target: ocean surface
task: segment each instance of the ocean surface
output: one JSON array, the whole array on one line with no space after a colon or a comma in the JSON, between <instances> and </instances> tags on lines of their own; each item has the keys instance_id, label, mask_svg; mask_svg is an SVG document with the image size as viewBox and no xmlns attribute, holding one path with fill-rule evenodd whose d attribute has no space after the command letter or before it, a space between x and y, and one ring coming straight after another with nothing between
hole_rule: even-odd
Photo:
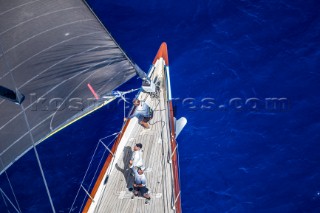
<instances>
[{"instance_id":1,"label":"ocean surface","mask_svg":"<svg viewBox=\"0 0 320 213\"><path fill-rule=\"evenodd\" d=\"M97 15L129 57L147 71L160 44L164 41L168 44L173 97L177 117L185 116L189 123L178 138L179 144L182 206L183 212L276 213L320 212L320 26L320 2L315 0L204 0L164 1L147 0L88 0ZM83 178L100 138L107 136L121 129L123 114L123 106L119 103L114 103L90 115L39 145L38 151L57 212L79 212L86 196L83 190L78 191L82 181L85 188L90 189L100 162L106 158L105 148L99 145L85 179ZM6 171L22 212L50 212L50 205L35 157L34 151L30 151ZM9 197L12 202L16 203L6 176L2 175L0 179L0 187ZM0 212L15 212L9 202L4 202L3 195L0 199ZM140 87L140 80L134 79L122 86L121 90ZM111 137L106 143L113 142Z\"/></svg>"}]
</instances>

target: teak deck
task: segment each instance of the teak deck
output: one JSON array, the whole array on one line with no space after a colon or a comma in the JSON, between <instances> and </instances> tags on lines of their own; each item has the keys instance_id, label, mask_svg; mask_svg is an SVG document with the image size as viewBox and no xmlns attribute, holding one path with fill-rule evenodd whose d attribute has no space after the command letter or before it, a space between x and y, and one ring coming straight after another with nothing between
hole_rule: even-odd
<instances>
[{"instance_id":1,"label":"teak deck","mask_svg":"<svg viewBox=\"0 0 320 213\"><path fill-rule=\"evenodd\" d=\"M131 213L150 212L154 213L159 212L175 212L173 207L175 202L174 193L174 186L175 182L174 178L172 165L169 161L172 155L170 140L169 114L167 100L167 92L165 86L164 61L161 57L157 62L150 78L156 82L160 82L160 90L158 97L152 97L146 93L140 92L139 96L139 100L143 100L154 110L153 118L149 121L150 129L146 130L138 123L137 118L132 118L129 122L114 155L114 159L110 164L97 193L89 208L89 212L99 212L103 213L110 212L129 212ZM149 204L145 204L145 199L141 197L130 198L134 194L128 190L133 184L134 177L130 175L131 169L128 167L132 152L133 146L137 143L143 144L143 161L146 169L145 173L147 180L147 187L151 196L151 200Z\"/></svg>"}]
</instances>

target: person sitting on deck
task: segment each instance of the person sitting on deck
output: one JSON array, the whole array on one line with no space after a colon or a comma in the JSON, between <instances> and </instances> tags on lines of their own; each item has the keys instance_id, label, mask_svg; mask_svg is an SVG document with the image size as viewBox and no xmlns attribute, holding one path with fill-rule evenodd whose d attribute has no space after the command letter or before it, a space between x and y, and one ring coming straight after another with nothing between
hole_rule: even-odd
<instances>
[{"instance_id":1,"label":"person sitting on deck","mask_svg":"<svg viewBox=\"0 0 320 213\"><path fill-rule=\"evenodd\" d=\"M141 168L137 168L139 169L135 170L135 178L133 186L134 186L134 195L132 198L133 200L134 196L139 196L139 191L140 193L140 195L146 198L146 199L145 203L148 204L151 198L149 194L148 193L148 189L146 187L146 181L147 181L143 171Z\"/></svg>"},{"instance_id":2,"label":"person sitting on deck","mask_svg":"<svg viewBox=\"0 0 320 213\"><path fill-rule=\"evenodd\" d=\"M142 154L141 150L142 148L142 144L140 143L138 143L134 146L133 151L134 151L132 155L131 159L129 163L129 167L132 168L133 172L133 176L135 174L134 172L136 171L138 167L143 167Z\"/></svg>"},{"instance_id":3,"label":"person sitting on deck","mask_svg":"<svg viewBox=\"0 0 320 213\"><path fill-rule=\"evenodd\" d=\"M133 102L133 104L136 108L134 113L130 116L127 118L137 117L139 121L139 124L143 126L144 128L149 129L150 127L148 123L148 122L152 117L152 112L149 106L144 102L137 99L134 99ZM126 118L125 119L126 121Z\"/></svg>"}]
</instances>

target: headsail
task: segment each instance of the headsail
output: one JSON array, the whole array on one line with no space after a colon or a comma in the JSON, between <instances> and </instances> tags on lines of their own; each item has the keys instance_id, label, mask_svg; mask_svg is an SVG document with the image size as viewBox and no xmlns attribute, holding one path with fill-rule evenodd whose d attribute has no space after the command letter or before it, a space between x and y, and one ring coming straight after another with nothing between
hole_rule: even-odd
<instances>
[{"instance_id":1,"label":"headsail","mask_svg":"<svg viewBox=\"0 0 320 213\"><path fill-rule=\"evenodd\" d=\"M94 102L91 91L87 87L88 82L101 95L108 93L134 76L135 70L132 63L82 0L12 0L8 1L0 0L0 87L7 89L2 94L20 94L25 97L22 103L15 103L7 98L0 98L0 174L23 154L31 148L33 142L28 132L30 128L34 141L38 143L58 129L102 105Z\"/></svg>"}]
</instances>

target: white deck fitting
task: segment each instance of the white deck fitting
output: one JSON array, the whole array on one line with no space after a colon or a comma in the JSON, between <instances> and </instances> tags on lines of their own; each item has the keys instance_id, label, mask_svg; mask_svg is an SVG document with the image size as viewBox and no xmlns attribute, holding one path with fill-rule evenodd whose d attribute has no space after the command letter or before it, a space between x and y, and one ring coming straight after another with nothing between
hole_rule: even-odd
<instances>
[{"instance_id":1,"label":"white deck fitting","mask_svg":"<svg viewBox=\"0 0 320 213\"><path fill-rule=\"evenodd\" d=\"M152 98L148 95L142 92L138 95L140 100L145 100L148 105L154 110L154 117L149 122L151 129L146 130L138 124L136 118L131 119L129 124L115 154L114 163L109 166L107 173L110 172L106 186L101 184L90 208L89 212L107 213L112 212L120 213L128 212L132 213L137 212L150 212L154 213L159 212L175 212L172 208L174 200L173 195L174 188L174 183L171 164L167 162L171 154L167 101L166 91L164 87L165 83L164 77L164 61L160 58L156 64L156 68L151 77L153 80L157 76L157 81L161 81L160 90L160 98ZM146 169L145 173L147 180L147 184L151 197L150 203L146 205L144 198L137 198L131 199L132 193L128 189L133 183L134 177L130 176L131 171L128 167L129 161L131 157L133 146L137 143L142 143L143 147L143 159Z\"/></svg>"}]
</instances>

